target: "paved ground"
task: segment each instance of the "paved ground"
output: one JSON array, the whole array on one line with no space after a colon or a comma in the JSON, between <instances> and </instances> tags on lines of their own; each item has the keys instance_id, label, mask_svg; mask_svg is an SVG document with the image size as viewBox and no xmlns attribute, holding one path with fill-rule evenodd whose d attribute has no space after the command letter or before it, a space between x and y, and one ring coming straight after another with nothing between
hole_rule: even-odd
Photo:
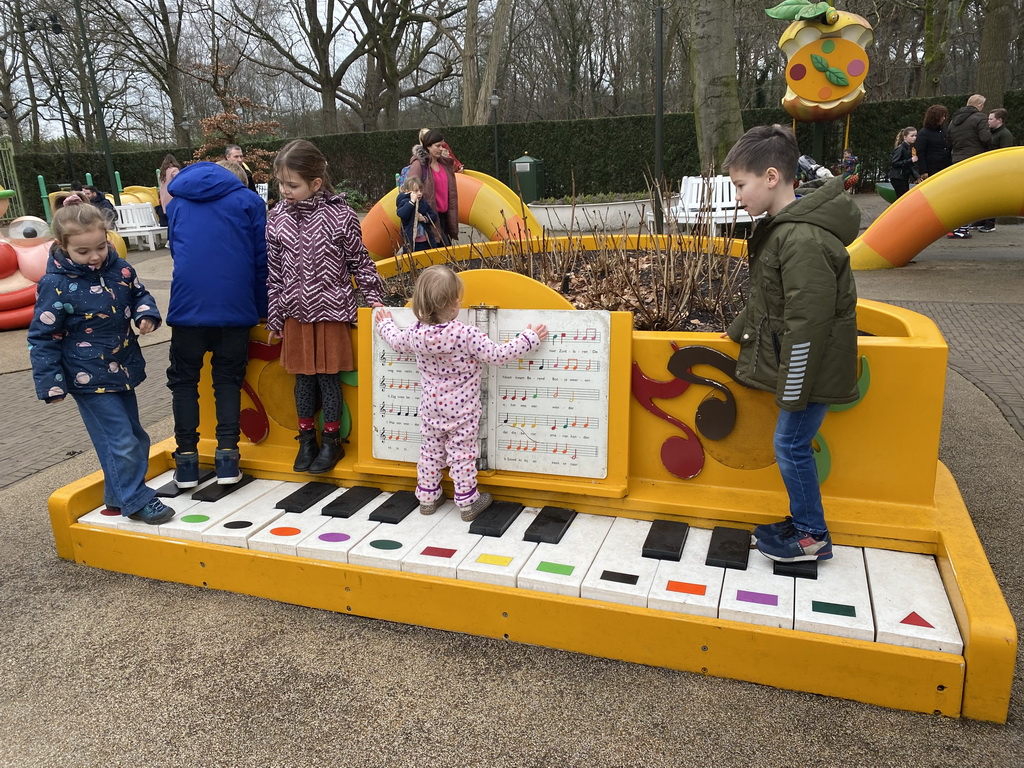
<instances>
[{"instance_id":1,"label":"paved ground","mask_svg":"<svg viewBox=\"0 0 1024 768\"><path fill-rule=\"evenodd\" d=\"M460 766L781 766L806 762L876 766L1019 766L1024 763L1024 684L1020 654L1009 723L999 726L897 712L845 701L455 634L311 610L265 600L153 581L74 565L54 557L45 499L53 490L98 468L72 405L44 406L32 397L29 375L19 369L23 333L0 333L0 398L7 406L0 443L0 514L5 546L0 547L0 767L74 766ZM1024 564L1017 545L1024 522L1024 462L1021 322L1024 299L1024 227L1007 227L965 243L936 243L904 269L857 274L861 296L900 303L936 318L952 348L941 453L957 480L1014 616L1024 615ZM154 333L146 350L151 378L140 391L153 440L170 436L166 389L161 383L167 343ZM132 258L165 307L168 259L161 253ZM867 214L878 215L874 200L861 200ZM828 675L829 669L807 669L807 675Z\"/></svg>"}]
</instances>

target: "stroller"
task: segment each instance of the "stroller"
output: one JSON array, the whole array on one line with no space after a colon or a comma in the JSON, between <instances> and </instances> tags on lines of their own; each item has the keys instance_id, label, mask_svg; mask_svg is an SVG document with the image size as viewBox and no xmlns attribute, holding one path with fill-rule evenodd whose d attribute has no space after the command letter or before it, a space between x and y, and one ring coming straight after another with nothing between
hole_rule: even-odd
<instances>
[{"instance_id":1,"label":"stroller","mask_svg":"<svg viewBox=\"0 0 1024 768\"><path fill-rule=\"evenodd\" d=\"M824 185L829 179L833 178L833 173L827 168L819 164L810 155L801 155L798 161L797 178L797 193L799 194L801 190L810 190Z\"/></svg>"}]
</instances>

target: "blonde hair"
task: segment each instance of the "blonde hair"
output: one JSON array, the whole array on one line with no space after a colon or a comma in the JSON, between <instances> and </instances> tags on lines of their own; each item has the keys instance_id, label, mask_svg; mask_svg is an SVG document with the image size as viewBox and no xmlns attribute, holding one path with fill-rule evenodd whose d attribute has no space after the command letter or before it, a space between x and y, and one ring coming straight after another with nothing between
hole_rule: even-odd
<instances>
[{"instance_id":1,"label":"blonde hair","mask_svg":"<svg viewBox=\"0 0 1024 768\"><path fill-rule=\"evenodd\" d=\"M422 181L419 177L413 176L407 176L401 187L401 191L405 193L416 191L421 191L423 187Z\"/></svg>"},{"instance_id":2,"label":"blonde hair","mask_svg":"<svg viewBox=\"0 0 1024 768\"><path fill-rule=\"evenodd\" d=\"M81 234L94 229L108 230L108 219L98 207L82 200L80 194L76 192L60 197L55 197L55 206L60 200L60 204L54 213L51 228L55 238L62 248L66 249L69 237ZM78 197L79 202L65 204L64 200L73 197Z\"/></svg>"},{"instance_id":3,"label":"blonde hair","mask_svg":"<svg viewBox=\"0 0 1024 768\"><path fill-rule=\"evenodd\" d=\"M236 176L244 185L248 186L248 179L242 166L235 162L227 160L219 160L216 164L226 169Z\"/></svg>"},{"instance_id":4,"label":"blonde hair","mask_svg":"<svg viewBox=\"0 0 1024 768\"><path fill-rule=\"evenodd\" d=\"M894 148L899 146L910 133L915 133L919 130L913 126L909 126L902 129L897 133L894 145Z\"/></svg>"},{"instance_id":5,"label":"blonde hair","mask_svg":"<svg viewBox=\"0 0 1024 768\"><path fill-rule=\"evenodd\" d=\"M463 283L456 273L444 265L433 265L422 271L416 283L412 299L412 310L419 321L432 325L436 325L447 322L451 319L448 315L450 309L460 303L464 292Z\"/></svg>"}]
</instances>

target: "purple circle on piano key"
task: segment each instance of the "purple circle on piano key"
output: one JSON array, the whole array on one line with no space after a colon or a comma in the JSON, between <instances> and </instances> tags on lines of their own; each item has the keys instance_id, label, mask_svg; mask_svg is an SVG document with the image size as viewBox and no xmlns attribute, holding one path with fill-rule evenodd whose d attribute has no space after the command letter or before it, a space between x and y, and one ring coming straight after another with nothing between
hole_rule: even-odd
<instances>
[{"instance_id":1,"label":"purple circle on piano key","mask_svg":"<svg viewBox=\"0 0 1024 768\"><path fill-rule=\"evenodd\" d=\"M330 533L325 533L318 536L319 539L326 542L343 542L348 540L351 538L348 534L332 532Z\"/></svg>"}]
</instances>

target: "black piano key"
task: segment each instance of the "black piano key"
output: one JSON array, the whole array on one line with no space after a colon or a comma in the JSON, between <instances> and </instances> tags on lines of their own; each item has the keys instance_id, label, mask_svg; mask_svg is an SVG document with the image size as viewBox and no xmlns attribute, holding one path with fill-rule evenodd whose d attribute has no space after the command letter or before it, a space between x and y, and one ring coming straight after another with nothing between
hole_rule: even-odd
<instances>
[{"instance_id":1,"label":"black piano key","mask_svg":"<svg viewBox=\"0 0 1024 768\"><path fill-rule=\"evenodd\" d=\"M677 562L681 560L681 556L688 533L689 523L665 520L655 520L643 545L642 556L648 558L673 561Z\"/></svg>"},{"instance_id":2,"label":"black piano key","mask_svg":"<svg viewBox=\"0 0 1024 768\"><path fill-rule=\"evenodd\" d=\"M343 518L348 518L381 493L379 489L365 486L356 486L349 489L344 493L326 505L321 512L322 515Z\"/></svg>"},{"instance_id":3,"label":"black piano key","mask_svg":"<svg viewBox=\"0 0 1024 768\"><path fill-rule=\"evenodd\" d=\"M418 508L419 502L413 493L408 491L400 491L395 493L369 515L370 521L385 523L396 524L405 519L411 511Z\"/></svg>"},{"instance_id":4,"label":"black piano key","mask_svg":"<svg viewBox=\"0 0 1024 768\"><path fill-rule=\"evenodd\" d=\"M713 530L712 536L706 559L706 565L718 567L746 570L750 550L751 532L746 529L741 529L722 526L716 526Z\"/></svg>"},{"instance_id":5,"label":"black piano key","mask_svg":"<svg viewBox=\"0 0 1024 768\"><path fill-rule=\"evenodd\" d=\"M816 580L818 561L784 562L774 561L773 573L776 575Z\"/></svg>"},{"instance_id":6,"label":"black piano key","mask_svg":"<svg viewBox=\"0 0 1024 768\"><path fill-rule=\"evenodd\" d=\"M494 537L501 537L524 508L523 504L516 502L495 501L474 520L470 526L469 531L472 534Z\"/></svg>"},{"instance_id":7,"label":"black piano key","mask_svg":"<svg viewBox=\"0 0 1024 768\"><path fill-rule=\"evenodd\" d=\"M173 480L156 489L156 496L162 498L174 498L185 492L193 491L193 488L180 489ZM212 478L216 474L212 468L208 470L200 470L198 484L200 485Z\"/></svg>"},{"instance_id":8,"label":"black piano key","mask_svg":"<svg viewBox=\"0 0 1024 768\"><path fill-rule=\"evenodd\" d=\"M293 513L302 513L338 489L338 486L329 483L313 481L307 483L277 503L274 508Z\"/></svg>"},{"instance_id":9,"label":"black piano key","mask_svg":"<svg viewBox=\"0 0 1024 768\"><path fill-rule=\"evenodd\" d=\"M252 475L243 474L242 478L237 483L231 484L223 484L213 483L202 488L194 492L191 496L192 500L214 502L221 499L253 481L255 479Z\"/></svg>"},{"instance_id":10,"label":"black piano key","mask_svg":"<svg viewBox=\"0 0 1024 768\"><path fill-rule=\"evenodd\" d=\"M541 510L534 522L529 526L524 535L523 540L533 542L558 544L576 516L576 511L571 509L549 506L545 506Z\"/></svg>"},{"instance_id":11,"label":"black piano key","mask_svg":"<svg viewBox=\"0 0 1024 768\"><path fill-rule=\"evenodd\" d=\"M636 585L638 582L638 574L630 574L607 570L603 570L601 577L601 580L630 585Z\"/></svg>"}]
</instances>

